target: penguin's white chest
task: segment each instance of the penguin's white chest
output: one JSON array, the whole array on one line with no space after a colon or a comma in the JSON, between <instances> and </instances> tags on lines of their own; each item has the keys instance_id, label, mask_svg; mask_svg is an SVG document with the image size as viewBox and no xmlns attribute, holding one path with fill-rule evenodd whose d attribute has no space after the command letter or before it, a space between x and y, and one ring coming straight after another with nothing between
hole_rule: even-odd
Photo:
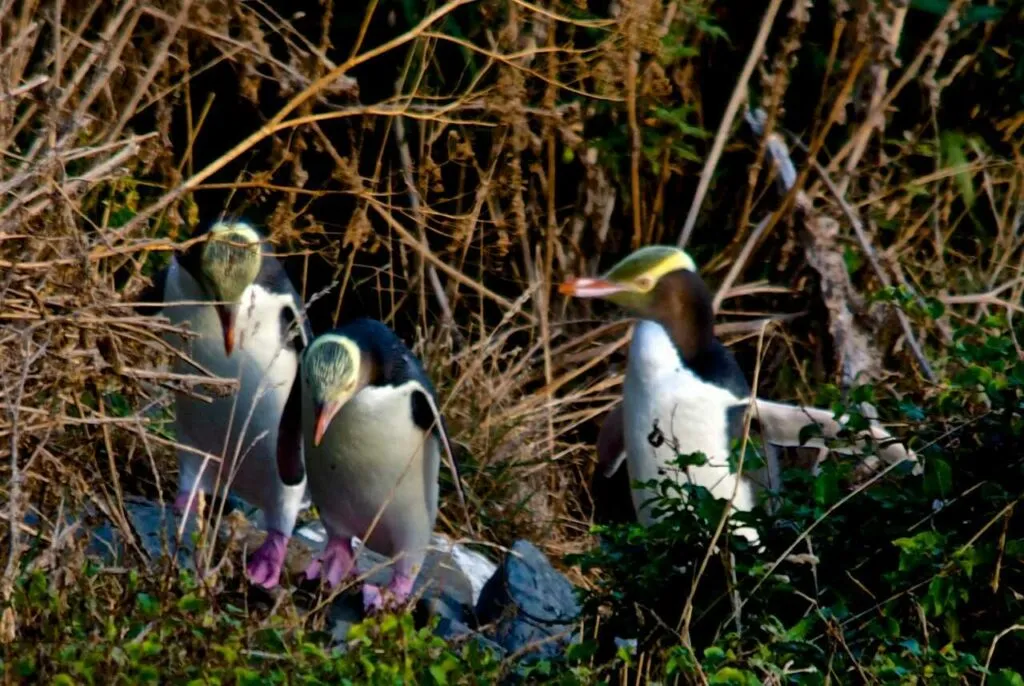
<instances>
[{"instance_id":1,"label":"penguin's white chest","mask_svg":"<svg viewBox=\"0 0 1024 686\"><path fill-rule=\"evenodd\" d=\"M291 295L273 293L257 284L250 285L241 296L236 323L236 346L231 358L225 354L221 324L214 307L203 303L207 296L187 271L174 262L168 275L165 312L171 322L177 325L187 322L194 335L183 344L194 360L215 375L228 378L237 378L240 371L248 373L252 367L257 375L271 374L273 379L288 382L284 392L286 397L297 366L297 356L284 342L281 327L281 310L292 302ZM195 368L180 360L175 363L182 371ZM197 304L172 304L176 301L193 302ZM180 337L172 336L175 342L180 341Z\"/></svg>"},{"instance_id":2,"label":"penguin's white chest","mask_svg":"<svg viewBox=\"0 0 1024 686\"><path fill-rule=\"evenodd\" d=\"M644 320L636 324L631 343L624 390L624 437L631 480L643 481L672 477L680 481L687 479L710 490L716 497L730 498L737 479L727 470L730 447L727 409L740 401L729 391L702 380L684 365L673 342L660 324ZM684 475L671 462L679 455L686 455L702 451L708 458L708 465L689 468ZM652 520L645 505L654 494L646 489L633 489L633 500L641 523L649 524ZM734 504L740 509L750 509L753 505L742 487Z\"/></svg>"},{"instance_id":3,"label":"penguin's white chest","mask_svg":"<svg viewBox=\"0 0 1024 686\"><path fill-rule=\"evenodd\" d=\"M409 382L398 386L366 387L346 403L333 419L320 445L312 446L313 427L312 404L308 388L303 394L303 418L309 489L326 525L337 534L363 537L380 511L380 520L366 542L371 548L383 554L399 549L406 538L428 538L436 517L439 450L437 438L416 425L412 418L412 394L420 389L419 383Z\"/></svg>"},{"instance_id":4,"label":"penguin's white chest","mask_svg":"<svg viewBox=\"0 0 1024 686\"><path fill-rule=\"evenodd\" d=\"M237 393L224 394L222 389L197 387L198 393L213 397L211 402L181 394L175 398L176 426L180 440L205 452L223 456L234 474L231 488L248 501L261 505L270 495L265 492L279 482L276 472L276 439L281 413L297 369L297 354L283 342L280 313L289 295L272 293L257 285L252 285L243 294L236 324L236 347L230 358L225 353L221 325L213 307L202 303L207 297L189 273L174 262L167 277L165 314L176 325L186 323L194 335L185 340L169 333L169 340L215 377L238 380ZM177 358L173 366L175 373L201 374L194 366ZM202 481L210 486L215 469L208 466L203 469ZM190 458L182 463L183 472L198 469ZM177 305L176 301L199 301L199 304Z\"/></svg>"}]
</instances>

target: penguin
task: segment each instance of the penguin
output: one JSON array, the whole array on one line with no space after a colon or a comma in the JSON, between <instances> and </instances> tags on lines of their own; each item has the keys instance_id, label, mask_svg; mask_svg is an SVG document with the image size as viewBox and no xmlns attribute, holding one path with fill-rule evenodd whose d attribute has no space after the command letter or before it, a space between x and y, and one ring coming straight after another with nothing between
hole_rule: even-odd
<instances>
[{"instance_id":1,"label":"penguin","mask_svg":"<svg viewBox=\"0 0 1024 686\"><path fill-rule=\"evenodd\" d=\"M297 371L299 355L312 336L300 298L278 259L261 251L262 235L245 221L222 219L196 231L190 244L155 276L153 285L142 297L142 311L159 310L176 326L185 325L195 336L185 337L170 332L164 338L184 355L174 358L173 371L180 374L196 374L195 364L215 377L240 380L236 392L207 401L180 392L174 396L174 426L178 443L179 483L173 509L180 515L196 511L196 493L226 496L225 489L264 511L268 537L247 562L247 575L254 584L270 589L278 585L288 543L299 512L308 504L305 482L284 484L275 465L281 415ZM205 459L203 453L222 457L220 462Z\"/></svg>"},{"instance_id":2,"label":"penguin","mask_svg":"<svg viewBox=\"0 0 1024 686\"><path fill-rule=\"evenodd\" d=\"M425 557L438 512L438 477L442 449L452 456L446 424L440 412L436 392L420 362L393 331L377 319L359 318L314 339L304 352L280 423L278 465L285 484L299 484L308 477L311 496L329 537L325 549L306 569L307 580L321 578L333 588L354 572L353 537L359 537L370 550L397 559L386 590L366 583L361 591L365 611L371 612L406 602ZM457 488L460 480L454 462L451 464ZM302 455L296 449L296 436L301 435Z\"/></svg>"},{"instance_id":3,"label":"penguin","mask_svg":"<svg viewBox=\"0 0 1024 686\"><path fill-rule=\"evenodd\" d=\"M614 473L624 458L632 481L659 480L676 471L670 464L677 454L705 453L707 463L686 469L686 479L709 490L716 498L731 499L735 510L750 511L757 505L757 494L777 477L777 463L770 454L757 482L751 472L731 473L728 464L732 440L742 438L745 403L750 397L750 386L734 357L715 336L711 294L687 252L669 246L648 246L631 253L600 278L574 278L559 285L561 294L582 298L603 298L639 316L629 348L621 416L613 409L599 436L600 457L606 477ZM657 492L646 488L632 488L632 498L638 520L647 527L655 521L649 504ZM760 537L752 527L740 526L734 532L756 545Z\"/></svg>"},{"instance_id":4,"label":"penguin","mask_svg":"<svg viewBox=\"0 0 1024 686\"><path fill-rule=\"evenodd\" d=\"M622 404L610 410L600 430L597 447L601 476L611 479L625 461L631 482L661 478L675 455L702 451L708 458L707 464L688 468L687 477L720 498L729 498L735 489L734 509L752 511L761 493L777 494L781 489L780 448L810 447L825 451L827 439L836 439L850 419L845 415L836 420L831 411L770 401L752 396L748 382L732 353L714 336L712 296L690 256L678 247L648 245L633 252L599 278L573 278L559 285L561 294L584 298L605 298L639 317L629 349ZM751 433L758 428L764 440L764 467L738 475L727 472L731 441L742 438L748 410L752 412ZM859 433L852 446L835 449L848 454L864 449L866 436L879 443L878 458L890 465L910 460L913 474L920 475L923 471L915 452L895 440L874 421L868 429ZM631 490L636 518L646 526L654 520L645 504L655 495L644 489ZM756 545L760 537L751 527L738 527L735 532ZM812 422L820 426L822 435L801 439L801 429Z\"/></svg>"}]
</instances>

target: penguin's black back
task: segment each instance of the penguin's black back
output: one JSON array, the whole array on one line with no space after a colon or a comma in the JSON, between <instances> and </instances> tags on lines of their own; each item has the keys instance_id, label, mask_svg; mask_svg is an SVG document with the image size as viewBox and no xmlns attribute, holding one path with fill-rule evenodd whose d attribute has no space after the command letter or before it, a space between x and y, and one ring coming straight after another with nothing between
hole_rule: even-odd
<instances>
[{"instance_id":1,"label":"penguin's black back","mask_svg":"<svg viewBox=\"0 0 1024 686\"><path fill-rule=\"evenodd\" d=\"M420 362L393 330L379 320L370 318L357 318L335 329L331 333L348 337L355 342L363 353L369 355L373 361L374 371L369 382L372 386L398 386L411 381L417 382L430 399L419 393L412 393L412 418L417 425L425 431L433 427L435 432L447 434L446 422L440 416L440 430L430 403L438 404L436 390Z\"/></svg>"}]
</instances>

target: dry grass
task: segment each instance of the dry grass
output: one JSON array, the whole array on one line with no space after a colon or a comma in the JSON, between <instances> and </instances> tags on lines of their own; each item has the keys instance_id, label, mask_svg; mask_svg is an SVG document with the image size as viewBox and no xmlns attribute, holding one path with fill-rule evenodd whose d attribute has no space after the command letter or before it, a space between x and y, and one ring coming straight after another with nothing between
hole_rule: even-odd
<instances>
[{"instance_id":1,"label":"dry grass","mask_svg":"<svg viewBox=\"0 0 1024 686\"><path fill-rule=\"evenodd\" d=\"M173 441L152 430L150 408L172 388L196 385L196 380L154 371L169 353L159 338L163 324L136 316L128 303L178 239L215 205L261 216L307 297L336 279L339 285L310 311L319 330L356 311L379 315L416 343L438 385L457 442L482 539L501 544L525 535L555 555L587 548L595 423L615 400L628 330L603 314L599 323L551 288L565 275L602 268L636 244L681 241L694 251L718 296L724 336L746 362L761 356L761 396L812 401L816 384L863 372L909 396L935 393L952 322L1021 311L1024 165L1019 117L993 113L989 134L953 147L939 125L943 90L974 74L978 57L961 45L967 35L994 40L992 27L953 29L957 1L927 31L917 16L912 37L906 8L885 5L836 18L822 83L801 83L795 69L811 17L801 2L761 24L766 41L713 42L704 3L624 1L613 19L580 19L572 3L534 4L522 0L442 3L404 30L386 28L393 3L370 3L371 18L337 45L316 17L283 19L267 2L68 3L0 1L0 446L5 569L0 593L6 601L30 539L39 534L60 560L59 513L88 504L126 530L123 502L126 492L166 493L174 485ZM799 166L794 191L779 201L768 143L792 118L801 134L787 139ZM936 321L864 301L865 295L890 284L949 306ZM767 135L750 138L740 118L748 89L759 91ZM743 73L700 58L702 48L721 55L753 44ZM754 348L761 319L806 312L772 327L763 351ZM446 503L440 527L459 534L461 514ZM893 61L899 38L919 49ZM29 513L39 516L37 529L13 526ZM692 45L699 54L667 55L676 44ZM696 128L719 129L708 148ZM686 215L698 175L705 183ZM718 116L731 89L735 106ZM393 88L376 74L399 74Z\"/></svg>"}]
</instances>

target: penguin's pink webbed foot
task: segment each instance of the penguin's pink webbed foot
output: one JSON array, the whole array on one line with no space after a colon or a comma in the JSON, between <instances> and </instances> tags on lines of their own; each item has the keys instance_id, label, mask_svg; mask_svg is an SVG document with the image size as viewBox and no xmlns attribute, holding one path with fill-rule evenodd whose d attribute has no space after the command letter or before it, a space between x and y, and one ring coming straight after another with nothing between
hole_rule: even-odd
<instances>
[{"instance_id":1,"label":"penguin's pink webbed foot","mask_svg":"<svg viewBox=\"0 0 1024 686\"><path fill-rule=\"evenodd\" d=\"M305 573L308 580L313 580L319 577L326 580L331 588L336 587L341 581L349 576L354 568L354 563L351 538L342 538L330 537L324 551L313 560L307 568Z\"/></svg>"},{"instance_id":2,"label":"penguin's pink webbed foot","mask_svg":"<svg viewBox=\"0 0 1024 686\"><path fill-rule=\"evenodd\" d=\"M287 545L290 537L278 531L271 529L263 543L252 556L247 566L247 573L251 581L255 584L270 589L278 585L287 551Z\"/></svg>"},{"instance_id":3,"label":"penguin's pink webbed foot","mask_svg":"<svg viewBox=\"0 0 1024 686\"><path fill-rule=\"evenodd\" d=\"M409 576L396 572L385 589L387 594L390 598L390 602L385 600L385 593L377 586L365 583L362 590L364 609L367 614L389 608L397 608L404 604L411 595L415 580Z\"/></svg>"}]
</instances>

